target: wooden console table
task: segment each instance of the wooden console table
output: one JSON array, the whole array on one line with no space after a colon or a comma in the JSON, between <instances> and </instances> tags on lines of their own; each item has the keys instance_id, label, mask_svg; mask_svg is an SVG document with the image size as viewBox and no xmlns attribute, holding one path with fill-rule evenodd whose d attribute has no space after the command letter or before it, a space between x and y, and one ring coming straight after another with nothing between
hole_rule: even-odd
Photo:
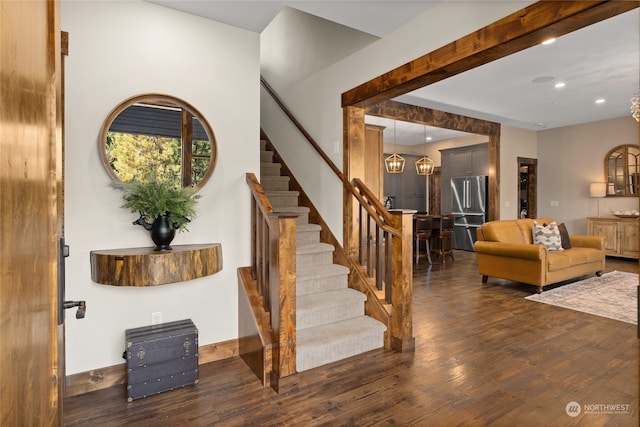
<instances>
[{"instance_id":1,"label":"wooden console table","mask_svg":"<svg viewBox=\"0 0 640 427\"><path fill-rule=\"evenodd\" d=\"M153 247L104 250L90 251L91 273L92 280L97 283L115 286L152 286L186 281L214 274L222 269L222 249L220 243L212 244L188 245L174 245L172 250L163 252L154 251Z\"/></svg>"},{"instance_id":2,"label":"wooden console table","mask_svg":"<svg viewBox=\"0 0 640 427\"><path fill-rule=\"evenodd\" d=\"M587 226L588 234L593 235L597 235L605 237L605 255L629 258L639 258L640 253L638 243L638 218L620 218L612 216L604 217L587 217Z\"/></svg>"}]
</instances>

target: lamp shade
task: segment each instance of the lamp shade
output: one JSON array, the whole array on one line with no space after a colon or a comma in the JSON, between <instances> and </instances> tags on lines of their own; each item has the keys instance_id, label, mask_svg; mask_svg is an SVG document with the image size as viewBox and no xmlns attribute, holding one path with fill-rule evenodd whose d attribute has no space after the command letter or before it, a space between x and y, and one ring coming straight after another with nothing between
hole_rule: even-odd
<instances>
[{"instance_id":1,"label":"lamp shade","mask_svg":"<svg viewBox=\"0 0 640 427\"><path fill-rule=\"evenodd\" d=\"M607 183L603 182L595 182L590 184L590 197L605 197L606 195Z\"/></svg>"}]
</instances>

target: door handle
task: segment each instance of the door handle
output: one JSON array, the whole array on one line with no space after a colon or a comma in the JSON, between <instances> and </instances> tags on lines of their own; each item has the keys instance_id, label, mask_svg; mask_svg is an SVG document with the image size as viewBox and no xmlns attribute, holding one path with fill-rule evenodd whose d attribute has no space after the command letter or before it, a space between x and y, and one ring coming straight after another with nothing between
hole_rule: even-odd
<instances>
[{"instance_id":1,"label":"door handle","mask_svg":"<svg viewBox=\"0 0 640 427\"><path fill-rule=\"evenodd\" d=\"M84 319L86 312L86 301L65 301L65 258L70 255L69 246L65 244L64 237L59 238L58 255L58 325L62 325L64 322L64 310L76 307L78 307L76 314L76 319Z\"/></svg>"},{"instance_id":2,"label":"door handle","mask_svg":"<svg viewBox=\"0 0 640 427\"><path fill-rule=\"evenodd\" d=\"M64 309L68 309L76 307L78 307L78 309L76 313L76 319L81 319L85 317L86 309L86 302L84 301L64 301L63 305Z\"/></svg>"}]
</instances>

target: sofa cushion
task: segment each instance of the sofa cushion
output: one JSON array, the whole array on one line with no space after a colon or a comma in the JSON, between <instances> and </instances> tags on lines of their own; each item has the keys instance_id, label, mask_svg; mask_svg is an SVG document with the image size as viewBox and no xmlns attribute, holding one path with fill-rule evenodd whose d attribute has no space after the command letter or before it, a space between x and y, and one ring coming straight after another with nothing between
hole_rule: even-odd
<instances>
[{"instance_id":1,"label":"sofa cushion","mask_svg":"<svg viewBox=\"0 0 640 427\"><path fill-rule=\"evenodd\" d=\"M567 249L571 249L572 246L571 243L569 234L565 224L563 223L562 223L558 225L559 232L560 230L562 248L566 250Z\"/></svg>"},{"instance_id":2,"label":"sofa cushion","mask_svg":"<svg viewBox=\"0 0 640 427\"><path fill-rule=\"evenodd\" d=\"M560 231L556 222L554 221L547 225L543 225L534 220L533 225L533 243L545 246L549 251L561 251L563 250Z\"/></svg>"},{"instance_id":3,"label":"sofa cushion","mask_svg":"<svg viewBox=\"0 0 640 427\"><path fill-rule=\"evenodd\" d=\"M575 247L562 251L553 251L548 253L547 262L548 263L547 268L549 272L555 272L575 266L592 262L596 262L602 260L602 251L591 248L584 248Z\"/></svg>"},{"instance_id":4,"label":"sofa cushion","mask_svg":"<svg viewBox=\"0 0 640 427\"><path fill-rule=\"evenodd\" d=\"M524 244L528 243L523 235L522 231L515 220L505 220L501 221L493 221L482 224L484 240L506 243L519 244Z\"/></svg>"}]
</instances>

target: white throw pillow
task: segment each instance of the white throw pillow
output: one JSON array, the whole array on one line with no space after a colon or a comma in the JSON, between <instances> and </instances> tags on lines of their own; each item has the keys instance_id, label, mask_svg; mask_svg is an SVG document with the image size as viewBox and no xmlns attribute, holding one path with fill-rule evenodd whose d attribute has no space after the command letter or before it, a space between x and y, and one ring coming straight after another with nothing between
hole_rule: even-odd
<instances>
[{"instance_id":1,"label":"white throw pillow","mask_svg":"<svg viewBox=\"0 0 640 427\"><path fill-rule=\"evenodd\" d=\"M533 235L533 243L542 245L551 251L563 251L560 231L556 222L554 221L547 225L541 225L534 220L532 229Z\"/></svg>"}]
</instances>

